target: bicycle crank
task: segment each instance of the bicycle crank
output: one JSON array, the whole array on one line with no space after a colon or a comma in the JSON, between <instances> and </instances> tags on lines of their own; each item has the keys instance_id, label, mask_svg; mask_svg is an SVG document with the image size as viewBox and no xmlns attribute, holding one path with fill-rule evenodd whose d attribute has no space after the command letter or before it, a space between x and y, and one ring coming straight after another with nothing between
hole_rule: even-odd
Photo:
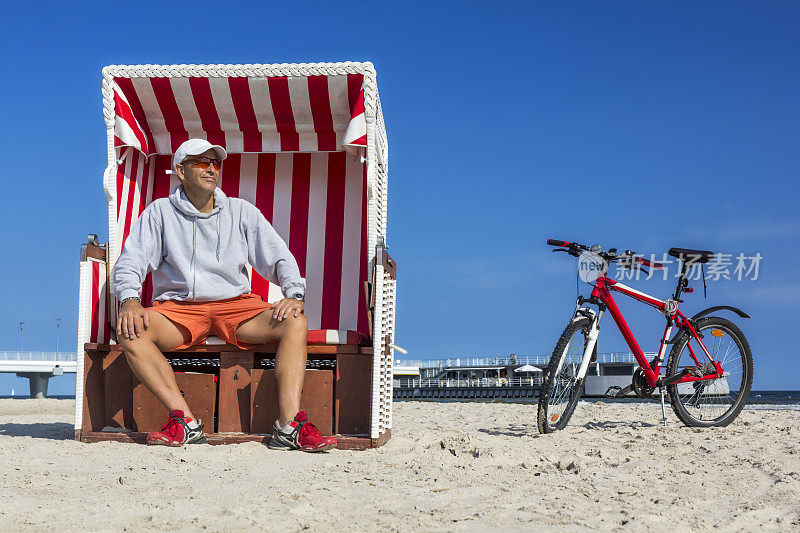
<instances>
[{"instance_id":1,"label":"bicycle crank","mask_svg":"<svg viewBox=\"0 0 800 533\"><path fill-rule=\"evenodd\" d=\"M634 372L632 379L632 386L633 390L639 398L650 398L655 390L655 386L650 386L648 385L646 376L641 368L637 368Z\"/></svg>"}]
</instances>

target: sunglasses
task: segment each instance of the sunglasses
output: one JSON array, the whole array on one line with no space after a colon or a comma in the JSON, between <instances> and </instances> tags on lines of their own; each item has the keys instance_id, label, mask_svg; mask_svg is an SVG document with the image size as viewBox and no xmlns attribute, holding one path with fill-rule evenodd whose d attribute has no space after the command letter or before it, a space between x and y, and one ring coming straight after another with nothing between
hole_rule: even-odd
<instances>
[{"instance_id":1,"label":"sunglasses","mask_svg":"<svg viewBox=\"0 0 800 533\"><path fill-rule=\"evenodd\" d=\"M220 170L223 162L219 159L210 158L206 157L200 157L200 158L184 161L183 165L184 164L191 164L202 170L208 169L212 164L215 170Z\"/></svg>"}]
</instances>

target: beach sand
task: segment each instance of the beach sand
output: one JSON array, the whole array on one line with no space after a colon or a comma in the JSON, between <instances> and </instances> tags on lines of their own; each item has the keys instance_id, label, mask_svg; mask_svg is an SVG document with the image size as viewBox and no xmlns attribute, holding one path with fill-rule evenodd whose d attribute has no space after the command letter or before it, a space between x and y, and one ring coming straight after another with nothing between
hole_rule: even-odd
<instances>
[{"instance_id":1,"label":"beach sand","mask_svg":"<svg viewBox=\"0 0 800 533\"><path fill-rule=\"evenodd\" d=\"M723 530L800 530L800 411L747 410L728 428L694 429L682 426L670 411L668 428L661 427L659 404L581 403L567 429L544 437L536 431L536 404L395 402L393 438L379 450L311 454L273 451L258 443L221 446L198 445L178 449L108 442L93 444L74 442L72 423L74 400L0 400L0 530L202 530L450 531L517 530L682 530L719 528Z\"/></svg>"}]
</instances>

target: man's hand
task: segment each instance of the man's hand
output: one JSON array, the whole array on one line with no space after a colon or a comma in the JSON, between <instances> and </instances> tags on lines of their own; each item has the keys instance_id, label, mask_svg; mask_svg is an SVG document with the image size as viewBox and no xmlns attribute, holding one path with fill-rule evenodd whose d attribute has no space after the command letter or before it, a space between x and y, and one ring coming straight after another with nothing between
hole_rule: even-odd
<instances>
[{"instance_id":1,"label":"man's hand","mask_svg":"<svg viewBox=\"0 0 800 533\"><path fill-rule=\"evenodd\" d=\"M149 327L149 312L142 306L140 300L132 299L124 303L118 317L117 328L117 332L118 338L127 339L131 340L140 337L143 331Z\"/></svg>"},{"instance_id":2,"label":"man's hand","mask_svg":"<svg viewBox=\"0 0 800 533\"><path fill-rule=\"evenodd\" d=\"M293 298L285 298L275 303L272 318L281 321L286 318L292 313L294 317L298 317L304 310L304 302Z\"/></svg>"}]
</instances>

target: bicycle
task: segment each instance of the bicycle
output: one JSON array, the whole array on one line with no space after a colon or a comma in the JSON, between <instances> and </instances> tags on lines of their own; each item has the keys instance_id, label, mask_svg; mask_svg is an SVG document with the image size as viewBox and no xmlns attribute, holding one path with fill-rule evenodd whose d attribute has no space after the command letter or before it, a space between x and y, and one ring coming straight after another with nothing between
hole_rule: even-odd
<instances>
[{"instance_id":1,"label":"bicycle","mask_svg":"<svg viewBox=\"0 0 800 533\"><path fill-rule=\"evenodd\" d=\"M608 310L638 363L630 386L623 389L612 387L605 394L620 398L632 390L639 397L648 398L659 388L663 421L666 426L665 392L676 415L685 425L697 427L726 426L738 416L749 396L753 375L752 356L748 341L738 326L726 318L708 315L723 310L731 311L742 318L751 318L737 307L724 305L707 308L688 318L679 309L682 294L694 292L686 278L690 265L707 263L714 256L713 252L672 247L667 253L680 261L681 269L675 293L668 300L662 300L622 284L607 275L608 266L615 262L627 268L643 270L664 268L663 264L647 260L628 250L620 254L614 248L604 251L597 245L590 247L578 243L549 239L546 244L557 247L553 252L565 252L579 259L579 275L594 286L590 296L586 299L578 293L575 312L558 340L544 375L538 406L538 428L542 434L565 428L573 413L584 389L586 374L590 363L597 359L596 343L603 314ZM613 298L611 292L618 292L655 308L665 316L666 324L659 348L652 360L648 361ZM668 345L672 348L662 376L662 364ZM676 335L669 340L673 328L678 328ZM581 269L584 264L596 266Z\"/></svg>"}]
</instances>

